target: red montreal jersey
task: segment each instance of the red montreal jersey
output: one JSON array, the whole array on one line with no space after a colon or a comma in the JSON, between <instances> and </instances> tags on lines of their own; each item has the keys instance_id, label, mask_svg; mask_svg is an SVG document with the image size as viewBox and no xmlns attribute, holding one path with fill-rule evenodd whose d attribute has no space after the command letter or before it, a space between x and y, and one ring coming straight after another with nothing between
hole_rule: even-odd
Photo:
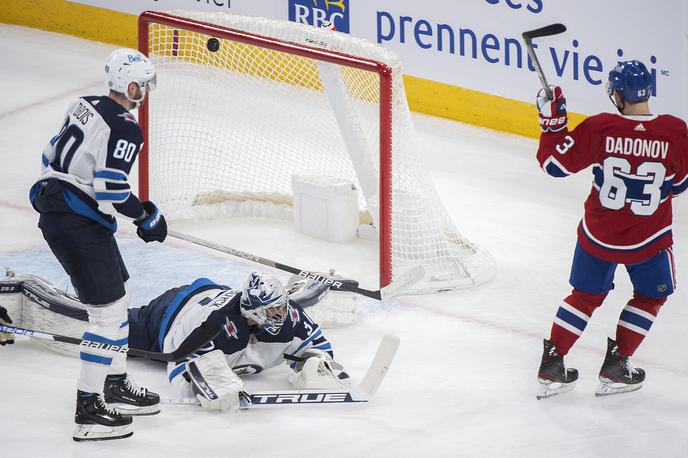
<instances>
[{"instance_id":1,"label":"red montreal jersey","mask_svg":"<svg viewBox=\"0 0 688 458\"><path fill-rule=\"evenodd\" d=\"M544 171L555 177L564 177L592 166L593 179L592 188L584 206L584 215L578 228L578 239L584 250L597 258L620 264L633 264L647 259L672 245L672 199L685 191L688 186L688 130L684 121L670 115L625 116L603 113L588 118L572 131L542 132L537 157Z\"/></svg>"}]
</instances>

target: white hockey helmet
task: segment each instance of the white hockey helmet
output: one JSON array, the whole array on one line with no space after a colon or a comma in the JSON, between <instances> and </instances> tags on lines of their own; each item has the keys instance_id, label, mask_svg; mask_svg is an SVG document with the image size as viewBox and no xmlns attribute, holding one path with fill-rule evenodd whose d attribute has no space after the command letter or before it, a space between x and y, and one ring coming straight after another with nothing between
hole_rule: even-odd
<instances>
[{"instance_id":1,"label":"white hockey helmet","mask_svg":"<svg viewBox=\"0 0 688 458\"><path fill-rule=\"evenodd\" d=\"M137 104L141 103L145 97L146 93L154 89L156 84L156 70L150 59L140 52L136 50L127 48L121 48L114 51L108 56L105 67L107 85L112 90L118 92L123 93L128 100ZM130 83L134 83L138 85L141 91L141 96L136 99L129 98L128 87Z\"/></svg>"},{"instance_id":2,"label":"white hockey helmet","mask_svg":"<svg viewBox=\"0 0 688 458\"><path fill-rule=\"evenodd\" d=\"M289 310L289 297L280 281L268 275L253 272L248 277L242 291L240 303L241 314L246 318L254 321L264 329L273 334L277 334L287 318Z\"/></svg>"}]
</instances>

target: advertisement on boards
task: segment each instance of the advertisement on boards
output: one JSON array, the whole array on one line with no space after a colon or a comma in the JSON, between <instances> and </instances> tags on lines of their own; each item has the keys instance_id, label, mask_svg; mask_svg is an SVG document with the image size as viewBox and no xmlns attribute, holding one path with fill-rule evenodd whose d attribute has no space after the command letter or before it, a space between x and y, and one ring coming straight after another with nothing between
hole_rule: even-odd
<instances>
[{"instance_id":1,"label":"advertisement on boards","mask_svg":"<svg viewBox=\"0 0 688 458\"><path fill-rule=\"evenodd\" d=\"M572 1L556 0L426 0L422 2L407 0L142 0L135 2L104 0L73 0L80 3L136 14L148 9L157 10L179 9L260 16L304 23L332 29L364 38L394 50L401 56L405 74L472 90L526 102L533 102L540 83L521 39L521 32L557 22L565 24L568 30L564 34L535 39L536 52L549 82L563 86L570 111L587 114L613 110L605 91L606 76L619 60L637 59L643 61L651 71L655 84L651 105L654 111L685 116L688 105L688 94L682 82L688 74L688 2L676 0L649 3L645 0Z\"/></svg>"}]
</instances>

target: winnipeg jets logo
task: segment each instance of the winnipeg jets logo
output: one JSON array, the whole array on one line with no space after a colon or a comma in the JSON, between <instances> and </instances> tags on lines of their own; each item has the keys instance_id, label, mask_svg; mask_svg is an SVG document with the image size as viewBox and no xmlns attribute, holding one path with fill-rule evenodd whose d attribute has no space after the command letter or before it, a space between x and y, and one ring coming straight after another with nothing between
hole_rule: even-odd
<instances>
[{"instance_id":1,"label":"winnipeg jets logo","mask_svg":"<svg viewBox=\"0 0 688 458\"><path fill-rule=\"evenodd\" d=\"M294 327L295 327L299 320L299 315L298 311L293 308L290 305L289 310L289 314L293 324L291 325Z\"/></svg>"},{"instance_id":2,"label":"winnipeg jets logo","mask_svg":"<svg viewBox=\"0 0 688 458\"><path fill-rule=\"evenodd\" d=\"M238 331L235 324L227 317L225 319L225 324L223 328L228 338L232 339L238 339Z\"/></svg>"},{"instance_id":3,"label":"winnipeg jets logo","mask_svg":"<svg viewBox=\"0 0 688 458\"><path fill-rule=\"evenodd\" d=\"M125 121L127 121L137 124L137 121L133 114L126 112L127 113L122 113L117 116L124 118Z\"/></svg>"}]
</instances>

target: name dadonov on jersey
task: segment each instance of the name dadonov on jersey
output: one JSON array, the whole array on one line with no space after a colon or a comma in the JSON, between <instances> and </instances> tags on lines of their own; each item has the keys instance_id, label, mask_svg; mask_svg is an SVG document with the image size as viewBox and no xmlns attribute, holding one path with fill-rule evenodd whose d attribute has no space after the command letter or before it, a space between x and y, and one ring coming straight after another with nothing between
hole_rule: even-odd
<instances>
[{"instance_id":1,"label":"name dadonov on jersey","mask_svg":"<svg viewBox=\"0 0 688 458\"><path fill-rule=\"evenodd\" d=\"M605 137L605 152L612 154L640 157L647 157L656 159L660 156L664 159L666 159L669 147L669 142L665 141L636 138L616 137Z\"/></svg>"}]
</instances>

